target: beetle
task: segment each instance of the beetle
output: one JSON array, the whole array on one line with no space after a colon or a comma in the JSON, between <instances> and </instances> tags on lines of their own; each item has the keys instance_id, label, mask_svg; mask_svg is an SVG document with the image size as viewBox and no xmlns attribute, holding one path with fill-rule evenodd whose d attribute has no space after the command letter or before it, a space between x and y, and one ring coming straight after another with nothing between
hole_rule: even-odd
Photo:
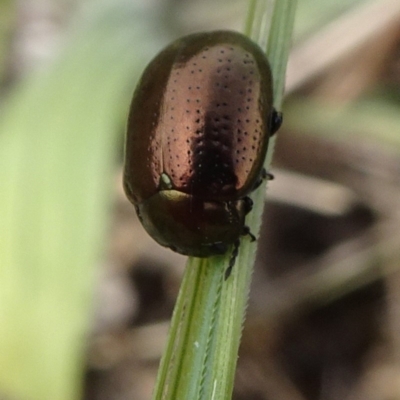
<instances>
[{"instance_id":1,"label":"beetle","mask_svg":"<svg viewBox=\"0 0 400 400\"><path fill-rule=\"evenodd\" d=\"M125 149L125 161L123 183L127 197L134 205L140 220L146 231L160 244L182 254L198 257L207 257L225 253L234 245L227 277L235 262L241 235L248 235L255 239L245 224L245 217L251 211L252 202L248 195L259 185L266 174L263 166L270 136L276 132L281 122L281 114L276 112L272 104L272 80L270 67L267 58L259 47L243 34L231 31L215 31L188 35L172 43L159 53L146 68L135 90L129 111Z\"/></svg>"}]
</instances>

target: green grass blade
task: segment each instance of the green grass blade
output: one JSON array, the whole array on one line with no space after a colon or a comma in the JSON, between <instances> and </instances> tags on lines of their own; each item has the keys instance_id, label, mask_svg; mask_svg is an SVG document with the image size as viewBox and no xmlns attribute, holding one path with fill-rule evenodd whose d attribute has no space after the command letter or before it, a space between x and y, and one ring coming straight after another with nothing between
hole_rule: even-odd
<instances>
[{"instance_id":1,"label":"green grass blade","mask_svg":"<svg viewBox=\"0 0 400 400\"><path fill-rule=\"evenodd\" d=\"M202 399L223 400L232 396L237 357L255 253L256 245L247 238L243 238L236 264L229 279L224 280L224 274L229 262L230 255L205 259L189 258L183 282L174 313L166 351L161 362L153 400ZM254 0L250 2L249 15L246 24L246 32L263 47L267 46L272 68L274 74L275 104L279 109L282 102L285 71L291 37L296 2L291 0L276 0L274 9L269 1ZM246 220L252 232L259 232L264 200L265 185L262 185L253 198L255 202L254 209Z\"/></svg>"}]
</instances>

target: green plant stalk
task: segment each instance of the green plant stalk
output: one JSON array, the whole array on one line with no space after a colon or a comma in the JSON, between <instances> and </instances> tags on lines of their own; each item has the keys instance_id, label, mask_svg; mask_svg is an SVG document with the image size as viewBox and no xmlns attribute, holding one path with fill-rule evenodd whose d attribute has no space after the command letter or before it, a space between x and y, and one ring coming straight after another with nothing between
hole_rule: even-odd
<instances>
[{"instance_id":1,"label":"green plant stalk","mask_svg":"<svg viewBox=\"0 0 400 400\"><path fill-rule=\"evenodd\" d=\"M161 362L153 398L154 400L203 399L221 400L230 398L232 394L239 346L255 255L256 243L250 242L249 238L245 237L241 239L240 251L230 277L225 281L224 276L231 254L205 259L189 258L172 320L167 346ZM246 34L267 48L267 53L274 76L274 104L277 109L281 109L286 68L295 13L296 2L292 0L276 0L272 15L264 15L271 5L269 1L254 0L250 3L249 14L246 24ZM259 233L265 194L265 184L253 195L254 207L246 221L253 233ZM266 162L267 167L270 162L273 146L271 146Z\"/></svg>"}]
</instances>

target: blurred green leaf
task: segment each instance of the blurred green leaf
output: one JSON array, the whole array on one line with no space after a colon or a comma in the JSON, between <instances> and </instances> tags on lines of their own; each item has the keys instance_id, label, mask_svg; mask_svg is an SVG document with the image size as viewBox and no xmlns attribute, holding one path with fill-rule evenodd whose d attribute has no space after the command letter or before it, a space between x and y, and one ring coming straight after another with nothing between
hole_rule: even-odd
<instances>
[{"instance_id":1,"label":"blurred green leaf","mask_svg":"<svg viewBox=\"0 0 400 400\"><path fill-rule=\"evenodd\" d=\"M112 191L111 176L114 166L117 142L121 140L123 124L121 117L125 114L137 77L144 64L162 41L159 25L149 12L130 2L119 0L106 2L93 1L84 3L71 35L71 39L54 64L19 85L2 114L0 124L0 211L2 218L0 237L0 391L14 398L42 400L70 400L80 398L84 346L89 322L95 265L101 253Z\"/></svg>"}]
</instances>

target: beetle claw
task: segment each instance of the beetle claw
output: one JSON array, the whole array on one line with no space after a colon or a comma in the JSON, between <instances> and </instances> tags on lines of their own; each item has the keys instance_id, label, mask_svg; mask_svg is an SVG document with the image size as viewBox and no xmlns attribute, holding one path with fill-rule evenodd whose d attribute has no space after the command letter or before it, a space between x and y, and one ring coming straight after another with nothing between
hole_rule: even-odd
<instances>
[{"instance_id":1,"label":"beetle claw","mask_svg":"<svg viewBox=\"0 0 400 400\"><path fill-rule=\"evenodd\" d=\"M274 180L274 175L272 173L268 172L265 170L264 169L265 173L265 179L270 180Z\"/></svg>"},{"instance_id":2,"label":"beetle claw","mask_svg":"<svg viewBox=\"0 0 400 400\"><path fill-rule=\"evenodd\" d=\"M251 243L252 242L256 241L256 239L255 235L251 233L250 228L247 226L245 226L243 227L242 236L246 236L246 235L250 236Z\"/></svg>"},{"instance_id":3,"label":"beetle claw","mask_svg":"<svg viewBox=\"0 0 400 400\"><path fill-rule=\"evenodd\" d=\"M261 171L260 175L255 184L253 188L253 191L257 189L262 183L265 180L272 180L274 179L274 175L266 170L264 167Z\"/></svg>"}]
</instances>

